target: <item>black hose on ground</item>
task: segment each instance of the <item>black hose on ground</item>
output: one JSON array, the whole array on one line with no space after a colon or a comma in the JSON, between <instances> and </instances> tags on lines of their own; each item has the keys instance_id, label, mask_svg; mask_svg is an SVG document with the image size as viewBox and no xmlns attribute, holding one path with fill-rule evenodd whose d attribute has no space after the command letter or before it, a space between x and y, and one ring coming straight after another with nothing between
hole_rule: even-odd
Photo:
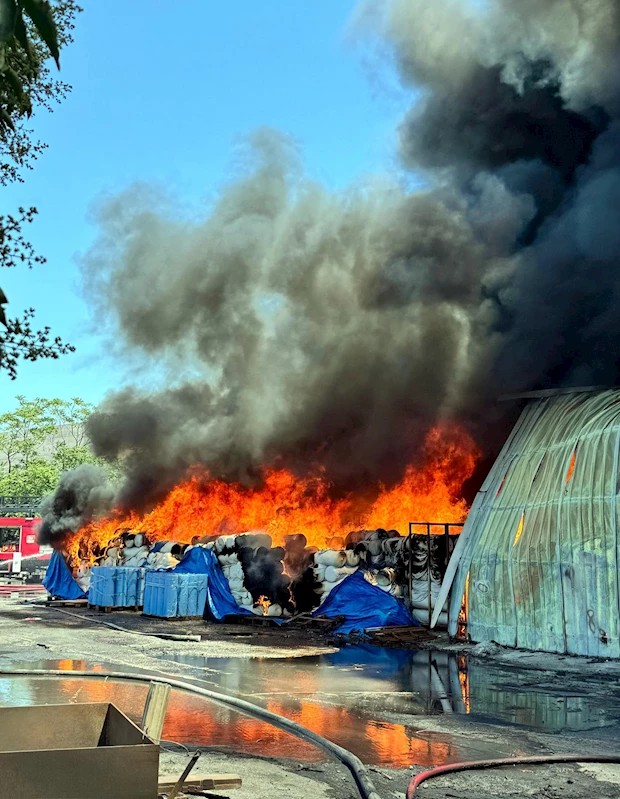
<instances>
[{"instance_id":1,"label":"black hose on ground","mask_svg":"<svg viewBox=\"0 0 620 799\"><path fill-rule=\"evenodd\" d=\"M76 670L38 669L34 670L0 670L0 677L77 677L95 679L125 680L148 683L152 681L165 682L180 690L196 694L265 721L317 746L335 757L349 769L362 799L380 799L375 787L369 776L366 768L360 759L352 753L325 738L287 718L241 699L202 688L166 675L133 675L120 672L102 671L92 672Z\"/></svg>"},{"instance_id":2,"label":"black hose on ground","mask_svg":"<svg viewBox=\"0 0 620 799\"><path fill-rule=\"evenodd\" d=\"M469 761L441 766L419 773L409 782L405 799L414 799L418 788L421 784L431 779L459 772L511 766L544 764L586 762L620 764L620 756L614 755L607 756L603 755L594 756L584 755L568 754L564 755L551 755L529 756L478 761Z\"/></svg>"},{"instance_id":3,"label":"black hose on ground","mask_svg":"<svg viewBox=\"0 0 620 799\"><path fill-rule=\"evenodd\" d=\"M100 619L75 613L59 608L43 606L48 610L76 618L90 623L99 624L121 632L137 635L158 638L164 640L170 640L184 642L199 642L202 640L200 635L196 634L184 634L152 633L135 630L131 630L107 621Z\"/></svg>"}]
</instances>

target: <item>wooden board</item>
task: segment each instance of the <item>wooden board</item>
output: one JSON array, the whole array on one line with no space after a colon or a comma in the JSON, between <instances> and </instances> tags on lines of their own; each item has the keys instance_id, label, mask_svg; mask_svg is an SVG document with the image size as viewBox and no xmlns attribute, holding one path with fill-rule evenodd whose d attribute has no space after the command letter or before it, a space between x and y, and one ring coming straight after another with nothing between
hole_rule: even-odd
<instances>
[{"instance_id":1,"label":"wooden board","mask_svg":"<svg viewBox=\"0 0 620 799\"><path fill-rule=\"evenodd\" d=\"M57 599L48 599L44 604L49 607L84 607L88 606L88 600L86 599L69 600Z\"/></svg>"},{"instance_id":2,"label":"wooden board","mask_svg":"<svg viewBox=\"0 0 620 799\"><path fill-rule=\"evenodd\" d=\"M117 606L119 607L111 606L104 606L89 604L88 607L103 613L120 612L122 611L139 612L142 610L142 606ZM78 600L81 601L88 601L86 600Z\"/></svg>"},{"instance_id":3,"label":"wooden board","mask_svg":"<svg viewBox=\"0 0 620 799\"><path fill-rule=\"evenodd\" d=\"M184 787L190 787L204 790L227 789L226 790L242 788L242 781L241 777L235 774L220 774L216 773L210 774L207 773L203 774L200 773L191 775L184 783ZM178 776L166 775L161 775L158 781L158 791L165 792L173 788L177 784Z\"/></svg>"}]
</instances>

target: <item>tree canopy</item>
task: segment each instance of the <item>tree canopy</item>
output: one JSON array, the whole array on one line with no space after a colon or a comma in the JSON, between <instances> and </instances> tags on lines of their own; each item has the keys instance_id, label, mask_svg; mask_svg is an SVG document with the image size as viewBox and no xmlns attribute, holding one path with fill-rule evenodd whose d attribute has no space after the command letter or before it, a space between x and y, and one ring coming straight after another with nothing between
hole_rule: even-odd
<instances>
[{"instance_id":1,"label":"tree canopy","mask_svg":"<svg viewBox=\"0 0 620 799\"><path fill-rule=\"evenodd\" d=\"M53 490L63 472L85 463L94 463L103 467L113 481L119 476L118 467L95 457L91 449L84 423L94 407L77 397L70 400L37 398L31 401L20 395L14 410L0 414L0 496L43 496Z\"/></svg>"},{"instance_id":2,"label":"tree canopy","mask_svg":"<svg viewBox=\"0 0 620 799\"><path fill-rule=\"evenodd\" d=\"M0 185L24 180L23 171L33 168L33 162L47 146L33 136L33 130L28 127L28 121L38 109L52 110L54 103L62 101L71 89L69 85L56 77L50 66L52 60L60 68L60 50L71 43L75 17L81 9L74 0L55 0L53 5L45 0L0 0ZM33 361L43 358L56 358L75 349L53 335L48 326L36 330L33 321L34 309L28 307L21 316L7 317L4 307L9 301L0 287L0 370L5 370L14 380L20 359ZM45 263L45 257L36 254L24 235L24 227L33 221L37 211L33 208L18 208L16 213L0 215L0 267L32 266Z\"/></svg>"}]
</instances>

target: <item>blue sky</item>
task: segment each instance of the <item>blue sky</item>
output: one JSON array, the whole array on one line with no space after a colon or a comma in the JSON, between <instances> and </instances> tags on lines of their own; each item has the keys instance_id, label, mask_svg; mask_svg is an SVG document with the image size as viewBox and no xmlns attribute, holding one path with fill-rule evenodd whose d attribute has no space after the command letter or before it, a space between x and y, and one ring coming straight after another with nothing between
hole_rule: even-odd
<instances>
[{"instance_id":1,"label":"blue sky","mask_svg":"<svg viewBox=\"0 0 620 799\"><path fill-rule=\"evenodd\" d=\"M50 145L24 183L3 189L2 213L35 204L40 215L27 232L37 251L49 259L45 266L29 270L2 270L1 284L8 296L12 314L34 305L39 325L49 324L55 333L77 345L78 351L59 360L22 364L16 382L1 374L0 412L11 408L16 394L66 398L76 395L96 404L110 390L132 380L127 365L106 357L105 343L81 293L78 260L97 236L90 217L93 204L137 181L157 182L174 192L183 202L199 206L225 179L232 151L238 139L259 125L273 125L299 139L311 175L333 187L344 186L366 174L392 168L396 122L401 113L398 98L381 92L362 65L361 55L352 45L346 29L357 0L316 0L312 4L274 0L229 0L225 2L154 0L84 0L85 11L78 18L74 44L62 52L62 78L74 86L71 96L51 114L41 112L31 121L37 135Z\"/></svg>"}]
</instances>

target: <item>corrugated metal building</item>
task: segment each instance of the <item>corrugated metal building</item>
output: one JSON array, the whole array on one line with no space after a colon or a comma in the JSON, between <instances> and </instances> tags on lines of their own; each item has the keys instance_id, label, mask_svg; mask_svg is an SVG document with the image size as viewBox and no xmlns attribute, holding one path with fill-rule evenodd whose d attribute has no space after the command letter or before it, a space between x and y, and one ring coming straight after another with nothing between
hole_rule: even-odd
<instances>
[{"instance_id":1,"label":"corrugated metal building","mask_svg":"<svg viewBox=\"0 0 620 799\"><path fill-rule=\"evenodd\" d=\"M468 628L472 641L493 641L510 647L593 656L620 657L620 617L618 513L617 505L620 434L620 389L547 396L529 402L475 500L462 533L462 553L451 595L450 632L456 634L456 622L463 595L467 594Z\"/></svg>"}]
</instances>

